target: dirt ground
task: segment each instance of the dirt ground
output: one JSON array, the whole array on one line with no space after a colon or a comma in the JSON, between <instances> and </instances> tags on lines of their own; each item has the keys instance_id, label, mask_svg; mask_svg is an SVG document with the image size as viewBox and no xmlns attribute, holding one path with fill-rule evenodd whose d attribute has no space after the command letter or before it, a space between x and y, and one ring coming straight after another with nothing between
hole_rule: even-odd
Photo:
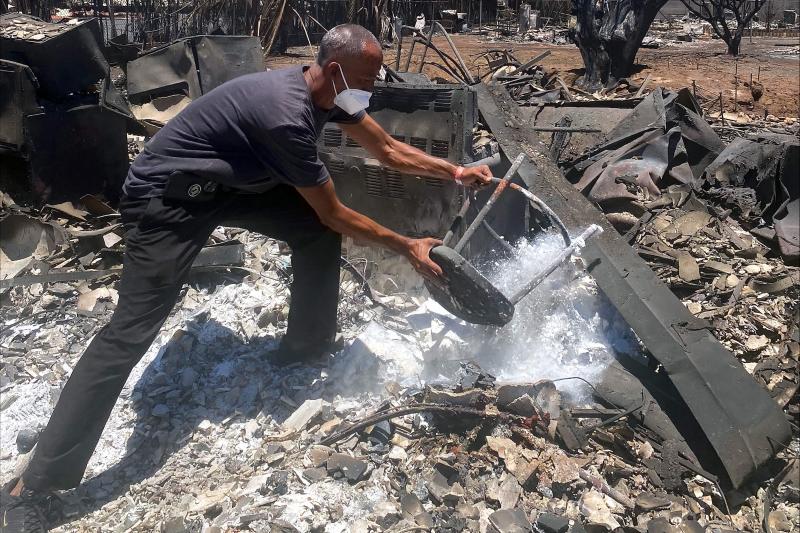
<instances>
[{"instance_id":1,"label":"dirt ground","mask_svg":"<svg viewBox=\"0 0 800 533\"><path fill-rule=\"evenodd\" d=\"M798 39L754 37L752 43L746 38L742 44L742 54L737 60L725 54L725 44L718 40L703 40L690 43L669 44L656 49L641 49L638 53L636 71L630 78L639 84L650 73L649 87L661 86L673 89L692 86L695 81L699 97L710 100L706 108L710 112L719 112L719 101L710 102L722 92L726 112L734 112L734 95L737 101L736 110L763 117L765 112L780 117L798 117L800 113L800 55L786 55L794 47L800 45ZM582 63L578 49L572 44L560 45L532 42L519 42L474 35L453 35L454 42L474 74L482 74L487 71L486 60L475 59L489 49L508 49L522 62L547 50L552 53L540 63L545 67L554 68L562 72L562 78L569 84L582 74ZM285 54L267 57L266 66L272 68L309 62L312 56L308 46L292 48ZM748 86L751 76L763 85L763 97L754 103ZM394 65L395 49L386 49L385 62L389 65ZM425 72L431 77L442 76L442 72L427 65ZM447 51L447 43L442 36L433 39L437 46ZM421 56L418 46L411 70ZM739 83L735 83L737 71ZM406 37L405 45L411 41Z\"/></svg>"}]
</instances>

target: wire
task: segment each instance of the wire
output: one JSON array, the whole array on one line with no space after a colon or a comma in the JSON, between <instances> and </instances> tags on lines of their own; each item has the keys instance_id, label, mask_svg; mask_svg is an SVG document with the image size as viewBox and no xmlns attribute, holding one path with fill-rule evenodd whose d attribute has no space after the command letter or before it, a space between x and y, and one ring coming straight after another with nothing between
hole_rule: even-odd
<instances>
[{"instance_id":1,"label":"wire","mask_svg":"<svg viewBox=\"0 0 800 533\"><path fill-rule=\"evenodd\" d=\"M569 376L567 377L560 378L549 380L555 383L555 382L571 380L579 380L583 382L601 399L613 407L617 409L624 409L620 406L609 400L597 390L597 388L587 380L581 377L577 376Z\"/></svg>"}]
</instances>

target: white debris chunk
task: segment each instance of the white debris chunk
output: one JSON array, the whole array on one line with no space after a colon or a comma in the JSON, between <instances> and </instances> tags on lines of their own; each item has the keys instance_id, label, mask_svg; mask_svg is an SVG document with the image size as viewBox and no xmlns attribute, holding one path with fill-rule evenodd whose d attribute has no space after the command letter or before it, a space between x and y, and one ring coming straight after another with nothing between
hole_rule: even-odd
<instances>
[{"instance_id":1,"label":"white debris chunk","mask_svg":"<svg viewBox=\"0 0 800 533\"><path fill-rule=\"evenodd\" d=\"M300 431L315 417L322 411L324 403L323 399L312 399L306 401L288 418L284 422L282 426L285 431L292 432Z\"/></svg>"}]
</instances>

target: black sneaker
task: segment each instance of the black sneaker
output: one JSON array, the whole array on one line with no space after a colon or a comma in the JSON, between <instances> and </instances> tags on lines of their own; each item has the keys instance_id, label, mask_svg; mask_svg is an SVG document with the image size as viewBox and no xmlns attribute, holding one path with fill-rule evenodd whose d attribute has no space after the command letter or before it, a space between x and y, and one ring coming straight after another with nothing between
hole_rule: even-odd
<instances>
[{"instance_id":1,"label":"black sneaker","mask_svg":"<svg viewBox=\"0 0 800 533\"><path fill-rule=\"evenodd\" d=\"M321 362L329 355L337 352L343 349L344 345L344 340L341 334L337 334L335 340L327 345L320 347L314 348L294 349L283 343L276 349L270 351L265 354L265 359L276 366L287 366L295 363L310 364Z\"/></svg>"},{"instance_id":2,"label":"black sneaker","mask_svg":"<svg viewBox=\"0 0 800 533\"><path fill-rule=\"evenodd\" d=\"M60 515L60 500L52 493L37 492L24 487L20 496L12 496L6 492L2 494L2 519L0 523L0 533L40 533L48 531L51 523L57 521Z\"/></svg>"}]
</instances>

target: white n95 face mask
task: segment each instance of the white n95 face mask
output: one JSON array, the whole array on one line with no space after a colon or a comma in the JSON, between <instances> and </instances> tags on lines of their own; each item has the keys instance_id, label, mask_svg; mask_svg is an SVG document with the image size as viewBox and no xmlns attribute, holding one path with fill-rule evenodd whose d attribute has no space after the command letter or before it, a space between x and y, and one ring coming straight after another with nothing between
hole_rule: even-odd
<instances>
[{"instance_id":1,"label":"white n95 face mask","mask_svg":"<svg viewBox=\"0 0 800 533\"><path fill-rule=\"evenodd\" d=\"M362 90L349 88L340 65L338 65L343 80L345 84L346 89L336 94L334 100L334 104L350 115L353 115L365 109L369 106L369 102L372 93ZM335 85L332 80L334 91L336 93Z\"/></svg>"}]
</instances>

